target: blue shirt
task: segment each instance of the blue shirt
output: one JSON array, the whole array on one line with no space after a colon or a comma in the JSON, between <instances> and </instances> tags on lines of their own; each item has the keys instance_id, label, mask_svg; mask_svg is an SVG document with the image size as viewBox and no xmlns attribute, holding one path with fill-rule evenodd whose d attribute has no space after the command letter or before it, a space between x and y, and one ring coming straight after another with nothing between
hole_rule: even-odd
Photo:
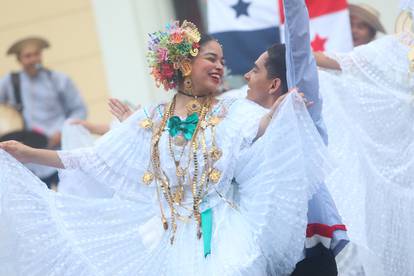
<instances>
[{"instance_id":1,"label":"blue shirt","mask_svg":"<svg viewBox=\"0 0 414 276\"><path fill-rule=\"evenodd\" d=\"M86 107L82 99L78 90L70 79L64 74L43 69L40 69L38 73L33 78L23 71L19 72L21 96L23 107L23 116L25 120L27 130L35 129L48 136L60 131L65 120L71 118L85 119L87 114ZM9 104L15 107L16 103L11 77L11 74L6 74L0 81L0 103Z\"/></svg>"}]
</instances>

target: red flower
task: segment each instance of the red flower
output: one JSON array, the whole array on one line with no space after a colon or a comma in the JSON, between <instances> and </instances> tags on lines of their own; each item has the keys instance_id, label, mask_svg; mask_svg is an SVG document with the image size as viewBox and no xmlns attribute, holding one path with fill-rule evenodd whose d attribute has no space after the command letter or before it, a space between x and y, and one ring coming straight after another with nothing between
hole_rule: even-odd
<instances>
[{"instance_id":1,"label":"red flower","mask_svg":"<svg viewBox=\"0 0 414 276\"><path fill-rule=\"evenodd\" d=\"M168 63L163 63L161 66L161 72L163 77L167 79L171 79L172 78L174 74L174 70L172 65Z\"/></svg>"}]
</instances>

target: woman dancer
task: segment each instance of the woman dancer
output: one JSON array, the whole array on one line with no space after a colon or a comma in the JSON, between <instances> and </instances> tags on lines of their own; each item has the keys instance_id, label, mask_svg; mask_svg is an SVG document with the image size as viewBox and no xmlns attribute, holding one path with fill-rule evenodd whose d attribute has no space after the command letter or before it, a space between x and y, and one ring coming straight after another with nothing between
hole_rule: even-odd
<instances>
[{"instance_id":1,"label":"woman dancer","mask_svg":"<svg viewBox=\"0 0 414 276\"><path fill-rule=\"evenodd\" d=\"M273 111L261 119L252 111L255 104L246 100L232 101L219 101L214 98L223 74L222 53L220 45L210 38L201 39L195 26L187 21L180 26L175 22L165 30L151 35L149 57L153 75L157 83L168 90L176 88L177 92L171 102L137 111L119 127L109 132L90 148L61 152L33 149L12 141L1 143L0 147L22 162L35 162L76 171L81 175L87 175L113 191L114 197L107 199L84 199L48 191L34 176L8 154L0 149L0 201L1 205L0 267L9 274L36 275L288 275L302 255L307 217L307 202L323 179L325 165L324 146L300 97L295 93L288 94L262 137L252 144L258 137L260 120L272 120ZM233 177L238 180L237 194L232 184Z\"/></svg>"}]
</instances>

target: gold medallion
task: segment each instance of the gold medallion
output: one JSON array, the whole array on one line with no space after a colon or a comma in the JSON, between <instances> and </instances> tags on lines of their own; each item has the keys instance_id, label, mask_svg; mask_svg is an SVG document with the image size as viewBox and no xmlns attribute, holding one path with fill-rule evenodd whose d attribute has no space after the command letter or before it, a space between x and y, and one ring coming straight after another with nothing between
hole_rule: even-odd
<instances>
[{"instance_id":1,"label":"gold medallion","mask_svg":"<svg viewBox=\"0 0 414 276\"><path fill-rule=\"evenodd\" d=\"M175 192L174 197L174 203L179 205L179 203L180 205L183 198L183 190L181 189L179 189Z\"/></svg>"},{"instance_id":2,"label":"gold medallion","mask_svg":"<svg viewBox=\"0 0 414 276\"><path fill-rule=\"evenodd\" d=\"M185 173L184 169L180 167L176 167L176 173L177 177L182 177L186 174Z\"/></svg>"},{"instance_id":3,"label":"gold medallion","mask_svg":"<svg viewBox=\"0 0 414 276\"><path fill-rule=\"evenodd\" d=\"M140 123L140 127L145 129L149 129L152 128L153 124L152 120L151 120L147 118L147 119L142 120Z\"/></svg>"},{"instance_id":4,"label":"gold medallion","mask_svg":"<svg viewBox=\"0 0 414 276\"><path fill-rule=\"evenodd\" d=\"M200 112L202 107L198 100L191 100L190 102L186 104L187 115L188 114L190 115L194 113L198 113Z\"/></svg>"},{"instance_id":5,"label":"gold medallion","mask_svg":"<svg viewBox=\"0 0 414 276\"><path fill-rule=\"evenodd\" d=\"M202 129L206 129L208 127L208 123L204 120L200 122L200 126Z\"/></svg>"},{"instance_id":6,"label":"gold medallion","mask_svg":"<svg viewBox=\"0 0 414 276\"><path fill-rule=\"evenodd\" d=\"M214 116L209 119L209 124L213 126L215 126L219 124L221 120L222 119L216 116Z\"/></svg>"},{"instance_id":7,"label":"gold medallion","mask_svg":"<svg viewBox=\"0 0 414 276\"><path fill-rule=\"evenodd\" d=\"M181 147L185 145L187 141L186 140L182 134L180 134L176 135L173 139L173 141L174 145L179 146Z\"/></svg>"},{"instance_id":8,"label":"gold medallion","mask_svg":"<svg viewBox=\"0 0 414 276\"><path fill-rule=\"evenodd\" d=\"M143 176L142 178L142 182L143 180L144 184L148 185L151 184L152 180L153 182L154 177L153 173L149 172L151 171L146 171Z\"/></svg>"},{"instance_id":9,"label":"gold medallion","mask_svg":"<svg viewBox=\"0 0 414 276\"><path fill-rule=\"evenodd\" d=\"M222 156L222 152L219 148L215 147L214 147L210 150L210 154L211 158L215 161L218 161L221 157Z\"/></svg>"},{"instance_id":10,"label":"gold medallion","mask_svg":"<svg viewBox=\"0 0 414 276\"><path fill-rule=\"evenodd\" d=\"M221 172L217 169L215 168L210 171L209 178L212 182L217 183L218 183L221 177Z\"/></svg>"}]
</instances>

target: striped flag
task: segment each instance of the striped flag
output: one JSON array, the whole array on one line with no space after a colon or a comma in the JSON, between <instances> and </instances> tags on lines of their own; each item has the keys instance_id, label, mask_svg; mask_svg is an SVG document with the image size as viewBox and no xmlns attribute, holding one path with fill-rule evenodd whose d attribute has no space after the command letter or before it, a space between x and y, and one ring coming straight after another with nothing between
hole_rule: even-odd
<instances>
[{"instance_id":1,"label":"striped flag","mask_svg":"<svg viewBox=\"0 0 414 276\"><path fill-rule=\"evenodd\" d=\"M216 37L223 46L226 65L231 71L232 75L241 75L250 70L254 62L260 54L273 44L280 41L279 20L279 13L277 0L208 0L207 12L208 14L208 27L209 33Z\"/></svg>"},{"instance_id":2,"label":"striped flag","mask_svg":"<svg viewBox=\"0 0 414 276\"><path fill-rule=\"evenodd\" d=\"M223 46L227 66L233 75L242 75L249 70L258 56L274 43L280 42L283 37L283 29L284 17L282 0L207 0L208 32L217 38ZM314 51L347 52L353 49L347 0L306 0L310 18L311 44Z\"/></svg>"},{"instance_id":3,"label":"striped flag","mask_svg":"<svg viewBox=\"0 0 414 276\"><path fill-rule=\"evenodd\" d=\"M349 15L347 0L306 0L306 4L308 8L310 19L311 44L314 51L346 52L351 51L353 47ZM284 23L283 4L282 0L279 0L279 6L281 25Z\"/></svg>"}]
</instances>

